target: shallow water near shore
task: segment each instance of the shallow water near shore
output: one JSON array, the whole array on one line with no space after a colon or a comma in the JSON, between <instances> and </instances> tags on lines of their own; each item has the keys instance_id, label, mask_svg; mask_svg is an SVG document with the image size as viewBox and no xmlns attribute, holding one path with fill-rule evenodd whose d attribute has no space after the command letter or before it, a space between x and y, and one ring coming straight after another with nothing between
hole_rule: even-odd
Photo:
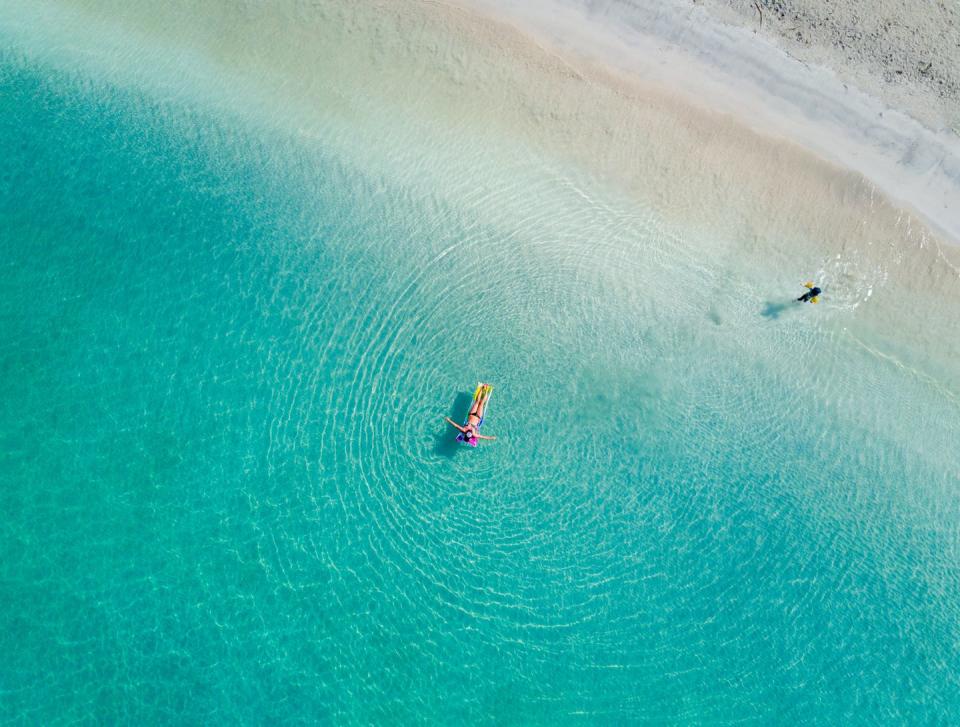
<instances>
[{"instance_id":1,"label":"shallow water near shore","mask_svg":"<svg viewBox=\"0 0 960 727\"><path fill-rule=\"evenodd\" d=\"M644 195L504 128L409 116L390 106L380 81L322 88L312 112L287 125L265 100L237 106L235 86L212 75L198 94L191 75L123 81L84 61L69 70L40 34L33 48L20 35L0 59L0 136L9 152L0 163L0 245L5 263L0 299L0 494L7 517L0 531L4 716L34 722L121 721L393 723L770 722L951 722L960 717L960 638L958 382L948 324L954 311L949 265L923 233L894 227L887 239L850 237L839 249L809 238L805 220L769 236L769 220L731 220L727 209L699 209L689 226ZM456 446L442 416L461 417L478 378L495 384L485 431L499 438L474 450ZM795 304L799 283L813 275L832 284L819 307ZM859 210L859 186L838 195ZM846 230L877 224L853 217ZM876 219L897 218L878 202ZM896 305L916 285L910 307Z\"/></svg>"}]
</instances>

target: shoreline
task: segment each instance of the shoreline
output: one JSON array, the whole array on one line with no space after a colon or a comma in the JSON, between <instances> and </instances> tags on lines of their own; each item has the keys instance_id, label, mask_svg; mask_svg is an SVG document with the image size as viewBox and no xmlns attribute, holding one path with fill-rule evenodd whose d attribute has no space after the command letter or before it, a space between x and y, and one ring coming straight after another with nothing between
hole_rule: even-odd
<instances>
[{"instance_id":1,"label":"shoreline","mask_svg":"<svg viewBox=\"0 0 960 727\"><path fill-rule=\"evenodd\" d=\"M332 0L314 4L300 27L291 26L287 8L238 10L229 19L231 35L211 33L218 21L214 9L186 0L161 8L130 10L114 0L87 0L77 5L48 0L23 9L54 30L58 49L82 47L76 20L85 15L99 35L114 27L107 50L86 51L96 65L98 56L115 55L122 64L129 42L172 42L178 52L157 59L172 70L179 56L206 74L226 73L257 84L268 104L300 105L294 115L307 119L310 106L329 105L331 91L338 106L376 97L412 114L433 113L441 118L476 119L479 126L500 126L599 169L600 177L619 175L629 189L644 171L636 159L595 165L593 159L615 156L609 145L635 146L628 124L648 123L653 130L675 135L672 126L697 127L694 140L707 146L725 136L732 152L721 162L719 152L675 144L687 156L702 155L691 165L724 177L737 177L749 188L772 183L773 171L750 169L754 146L763 145L767 157L786 154L804 167L831 166L841 175L851 172L864 179L872 208L875 188L904 212L913 212L950 247L960 246L960 137L947 130L936 132L844 83L825 69L807 66L749 31L719 22L700 5L688 7L661 0L653 7L616 4L630 13L616 16L608 5L592 15L576 0L538 0L533 5L515 0L411 0L389 3L372 0L351 7ZM109 76L134 75L138 83L148 82L143 70L122 68L109 58ZM671 161L655 151L644 154L655 167ZM589 155L572 148L571 138L594 147ZM811 156L809 162L793 155L793 148ZM65 14L71 27L56 27ZM331 73L331 80L318 83L318 75ZM774 183L787 184L781 169ZM665 189L676 183L661 174ZM566 136L566 149L552 142ZM167 88L169 80L148 81Z\"/></svg>"},{"instance_id":2,"label":"shoreline","mask_svg":"<svg viewBox=\"0 0 960 727\"><path fill-rule=\"evenodd\" d=\"M443 0L440 4L475 12L511 26L566 64L590 66L624 76L625 82L646 85L696 108L729 116L746 129L765 137L797 145L828 162L861 175L892 201L914 211L946 243L960 246L960 137L947 127L935 132L915 119L841 80L832 70L807 64L748 29L726 24L701 6L681 6L672 2L659 2L650 7L605 8L593 13L575 0L541 0L533 5L513 0Z\"/></svg>"},{"instance_id":3,"label":"shoreline","mask_svg":"<svg viewBox=\"0 0 960 727\"><path fill-rule=\"evenodd\" d=\"M25 8L42 18L52 40L37 50L28 45L36 24L24 22L22 47L39 59L72 70L92 68L94 77L232 111L312 145L336 146L375 173L392 175L397 187L471 208L509 235L530 223L529 199L509 192L525 162L537 182L575 189L590 204L625 198L624 210L654 215L684 242L686 256L734 264L751 289L775 291L814 277L831 287L830 317L841 328L855 323L868 346L889 353L891 330L902 344L896 358L905 364L938 358L936 377L960 386L953 362L960 359L960 342L930 332L951 330L960 302L960 246L945 244L920 219L881 192L863 173L818 155L795 140L750 128L739 115L694 102L656 78L646 78L565 52L559 53L515 25L462 1L319 1L304 17L295 3L244 9L229 18L229 34L215 24L219 9L189 0L119 13L119 0L89 0L85 8L44 0ZM133 52L154 56L157 62L128 64ZM597 245L609 231L586 230ZM481 166L491 174L489 185L475 177ZM412 181L409 169L421 169L430 174ZM542 218L538 235L552 222Z\"/></svg>"}]
</instances>

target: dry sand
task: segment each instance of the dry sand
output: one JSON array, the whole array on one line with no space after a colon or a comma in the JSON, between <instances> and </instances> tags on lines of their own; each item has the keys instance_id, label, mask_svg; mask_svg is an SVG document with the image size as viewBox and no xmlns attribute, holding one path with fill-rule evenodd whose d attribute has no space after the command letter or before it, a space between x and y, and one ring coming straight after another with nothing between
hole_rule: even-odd
<instances>
[{"instance_id":1,"label":"dry sand","mask_svg":"<svg viewBox=\"0 0 960 727\"><path fill-rule=\"evenodd\" d=\"M960 3L943 0L872 0L866 2L807 0L696 0L726 22L756 30L765 37L773 39L787 52L805 62L829 67L847 82L880 97L890 105L906 112L933 128L947 126L960 134Z\"/></svg>"}]
</instances>

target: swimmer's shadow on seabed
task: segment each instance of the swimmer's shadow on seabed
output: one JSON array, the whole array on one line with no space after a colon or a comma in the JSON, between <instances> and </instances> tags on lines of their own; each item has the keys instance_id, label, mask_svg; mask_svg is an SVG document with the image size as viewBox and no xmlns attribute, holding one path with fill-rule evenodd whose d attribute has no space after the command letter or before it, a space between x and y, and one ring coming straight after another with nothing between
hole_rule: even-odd
<instances>
[{"instance_id":1,"label":"swimmer's shadow on seabed","mask_svg":"<svg viewBox=\"0 0 960 727\"><path fill-rule=\"evenodd\" d=\"M796 305L797 301L791 299L790 301L781 301L777 302L769 301L765 302L764 307L759 314L764 317L773 320L779 319L786 312L795 310L800 307Z\"/></svg>"},{"instance_id":2,"label":"swimmer's shadow on seabed","mask_svg":"<svg viewBox=\"0 0 960 727\"><path fill-rule=\"evenodd\" d=\"M457 431L447 423L441 420L439 425L443 427L438 433L435 439L434 454L452 459L459 452L462 445L456 439ZM473 399L472 392L457 392L448 416L456 422L461 422L470 409Z\"/></svg>"}]
</instances>

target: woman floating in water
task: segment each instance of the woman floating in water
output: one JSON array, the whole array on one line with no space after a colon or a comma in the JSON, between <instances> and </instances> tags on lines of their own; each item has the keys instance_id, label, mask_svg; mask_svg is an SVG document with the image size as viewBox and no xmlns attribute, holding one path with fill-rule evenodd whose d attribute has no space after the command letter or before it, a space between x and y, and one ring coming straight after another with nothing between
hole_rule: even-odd
<instances>
[{"instance_id":1,"label":"woman floating in water","mask_svg":"<svg viewBox=\"0 0 960 727\"><path fill-rule=\"evenodd\" d=\"M472 405L467 417L465 425L461 426L448 417L444 419L462 433L456 438L476 447L479 439L496 440L496 436L487 436L479 434L479 429L483 421L485 409L492 391L492 385L480 383L475 392Z\"/></svg>"},{"instance_id":2,"label":"woman floating in water","mask_svg":"<svg viewBox=\"0 0 960 727\"><path fill-rule=\"evenodd\" d=\"M805 302L818 303L818 296L822 293L821 288L815 286L813 282L808 282L803 285L810 290L797 299L798 302Z\"/></svg>"}]
</instances>

